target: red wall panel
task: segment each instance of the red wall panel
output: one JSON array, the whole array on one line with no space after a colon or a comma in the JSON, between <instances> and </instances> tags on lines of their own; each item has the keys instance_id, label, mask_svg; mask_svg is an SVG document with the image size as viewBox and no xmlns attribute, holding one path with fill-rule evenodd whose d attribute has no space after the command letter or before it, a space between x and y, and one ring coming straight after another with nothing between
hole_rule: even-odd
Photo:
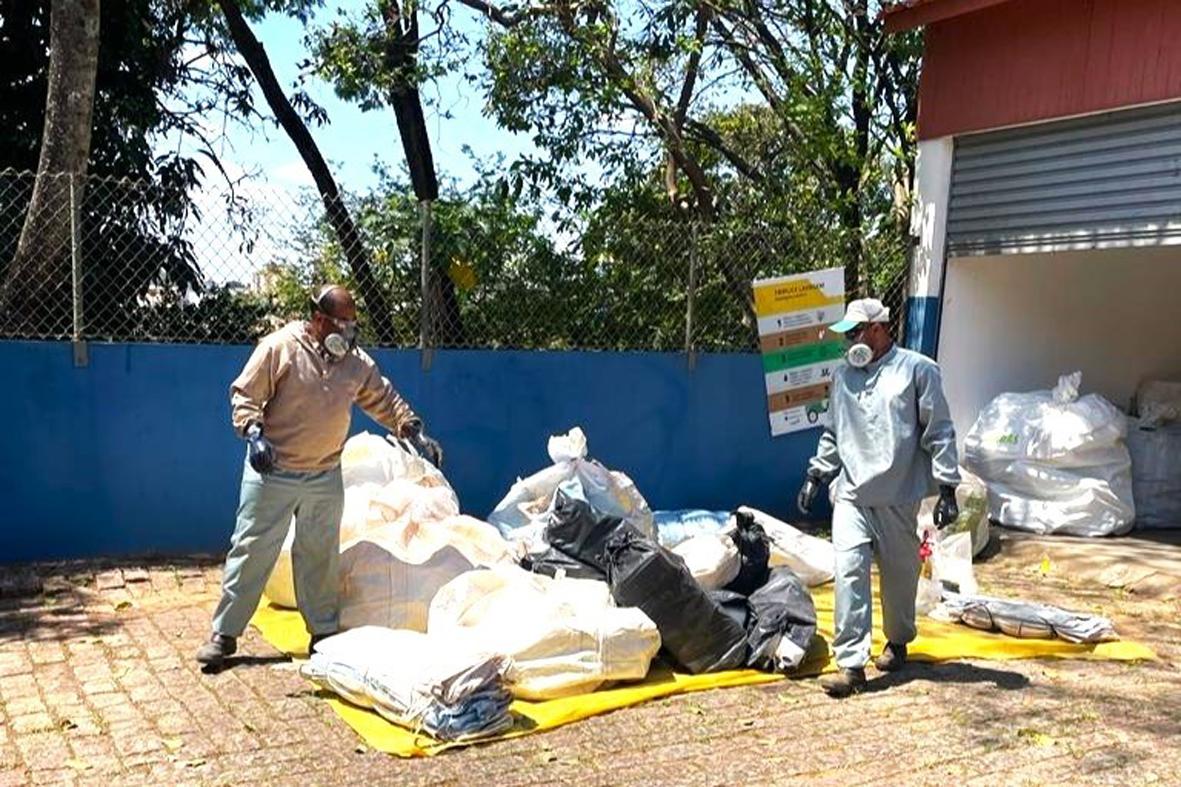
<instances>
[{"instance_id":1,"label":"red wall panel","mask_svg":"<svg viewBox=\"0 0 1181 787\"><path fill-rule=\"evenodd\" d=\"M925 139L1171 99L1181 98L1181 0L1020 0L935 23L926 28L924 61L920 84L918 132Z\"/></svg>"}]
</instances>

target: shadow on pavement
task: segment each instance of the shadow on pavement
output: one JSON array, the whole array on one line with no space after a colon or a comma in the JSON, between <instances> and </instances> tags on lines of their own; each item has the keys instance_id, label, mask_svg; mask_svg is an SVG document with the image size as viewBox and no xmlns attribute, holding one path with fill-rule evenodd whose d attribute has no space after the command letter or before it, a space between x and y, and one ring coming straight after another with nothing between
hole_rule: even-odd
<instances>
[{"instance_id":1,"label":"shadow on pavement","mask_svg":"<svg viewBox=\"0 0 1181 787\"><path fill-rule=\"evenodd\" d=\"M904 669L898 672L885 674L869 680L864 690L867 693L882 691L919 680L942 683L973 684L989 683L1001 690L1010 691L1022 690L1030 685L1029 678L1018 672L966 663L952 662L936 664L913 662L909 662Z\"/></svg>"}]
</instances>

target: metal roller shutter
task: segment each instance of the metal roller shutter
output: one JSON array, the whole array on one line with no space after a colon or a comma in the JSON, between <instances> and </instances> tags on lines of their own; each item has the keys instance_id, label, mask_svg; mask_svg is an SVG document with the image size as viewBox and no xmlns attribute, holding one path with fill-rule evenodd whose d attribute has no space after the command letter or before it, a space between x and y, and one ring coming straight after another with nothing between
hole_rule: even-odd
<instances>
[{"instance_id":1,"label":"metal roller shutter","mask_svg":"<svg viewBox=\"0 0 1181 787\"><path fill-rule=\"evenodd\" d=\"M1008 130L966 136L956 140L948 217L948 252L951 256L1103 248L1181 242L1181 103L1172 103Z\"/></svg>"}]
</instances>

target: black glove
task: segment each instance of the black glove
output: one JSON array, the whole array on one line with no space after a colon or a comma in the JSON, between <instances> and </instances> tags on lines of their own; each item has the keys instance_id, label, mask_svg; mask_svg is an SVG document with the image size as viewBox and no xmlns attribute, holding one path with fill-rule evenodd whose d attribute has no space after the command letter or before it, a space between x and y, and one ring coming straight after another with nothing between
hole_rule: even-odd
<instances>
[{"instance_id":1,"label":"black glove","mask_svg":"<svg viewBox=\"0 0 1181 787\"><path fill-rule=\"evenodd\" d=\"M955 522L959 516L959 511L956 499L956 487L951 485L941 485L938 500L935 507L933 516L935 525L941 530L945 527Z\"/></svg>"},{"instance_id":2,"label":"black glove","mask_svg":"<svg viewBox=\"0 0 1181 787\"><path fill-rule=\"evenodd\" d=\"M275 468L275 461L273 445L263 436L262 424L253 421L247 427L245 432L248 448L248 457L251 467L260 474L266 474L272 472Z\"/></svg>"},{"instance_id":3,"label":"black glove","mask_svg":"<svg viewBox=\"0 0 1181 787\"><path fill-rule=\"evenodd\" d=\"M806 476L805 481L798 494L797 499L797 507L802 514L809 514L822 485L822 481L819 477L810 473Z\"/></svg>"},{"instance_id":4,"label":"black glove","mask_svg":"<svg viewBox=\"0 0 1181 787\"><path fill-rule=\"evenodd\" d=\"M408 441L419 454L438 469L442 471L444 455L442 447L438 442L424 433L422 421L417 419L407 422L402 431L402 437Z\"/></svg>"}]
</instances>

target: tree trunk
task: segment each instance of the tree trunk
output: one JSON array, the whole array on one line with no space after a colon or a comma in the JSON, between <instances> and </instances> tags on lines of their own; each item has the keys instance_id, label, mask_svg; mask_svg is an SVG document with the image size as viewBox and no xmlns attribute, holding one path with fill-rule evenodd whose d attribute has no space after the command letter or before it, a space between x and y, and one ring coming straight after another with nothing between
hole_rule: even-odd
<instances>
[{"instance_id":1,"label":"tree trunk","mask_svg":"<svg viewBox=\"0 0 1181 787\"><path fill-rule=\"evenodd\" d=\"M366 307L378 342L391 345L395 338L391 307L384 291L373 275L369 257L356 226L343 200L337 185L315 141L307 127L283 92L275 75L263 46L250 29L235 0L218 0L234 44L257 81L273 113L297 149L314 180L321 195L327 216L337 236L358 285L360 298Z\"/></svg>"},{"instance_id":2,"label":"tree trunk","mask_svg":"<svg viewBox=\"0 0 1181 787\"><path fill-rule=\"evenodd\" d=\"M89 158L99 42L100 0L52 0L50 26L50 54L46 108L37 176L15 256L9 263L0 292L0 313L4 314L8 325L16 327L36 321L38 326L59 325L61 317L69 314L71 227L71 178L75 176L75 199L80 202Z\"/></svg>"},{"instance_id":3,"label":"tree trunk","mask_svg":"<svg viewBox=\"0 0 1181 787\"><path fill-rule=\"evenodd\" d=\"M381 8L386 34L384 45L384 66L396 78L387 98L394 112L414 191L419 202L431 203L438 199L438 186L419 93L414 78L419 48L419 37L417 19L414 10L404 16L397 0L385 0ZM421 308L427 309L429 319L425 323L427 334L424 338L427 346L462 346L464 334L462 317L454 284L442 266L446 254L433 254L429 264L426 296Z\"/></svg>"},{"instance_id":4,"label":"tree trunk","mask_svg":"<svg viewBox=\"0 0 1181 787\"><path fill-rule=\"evenodd\" d=\"M859 297L869 295L870 284L864 268L862 233L863 214L860 199L861 182L869 151L872 116L869 104L869 69L871 57L870 23L867 0L858 0L852 7L852 27L856 32L853 43L855 54L851 100L853 123L853 164L843 163L838 166L837 181L840 188L840 216L845 234L846 291Z\"/></svg>"}]
</instances>

